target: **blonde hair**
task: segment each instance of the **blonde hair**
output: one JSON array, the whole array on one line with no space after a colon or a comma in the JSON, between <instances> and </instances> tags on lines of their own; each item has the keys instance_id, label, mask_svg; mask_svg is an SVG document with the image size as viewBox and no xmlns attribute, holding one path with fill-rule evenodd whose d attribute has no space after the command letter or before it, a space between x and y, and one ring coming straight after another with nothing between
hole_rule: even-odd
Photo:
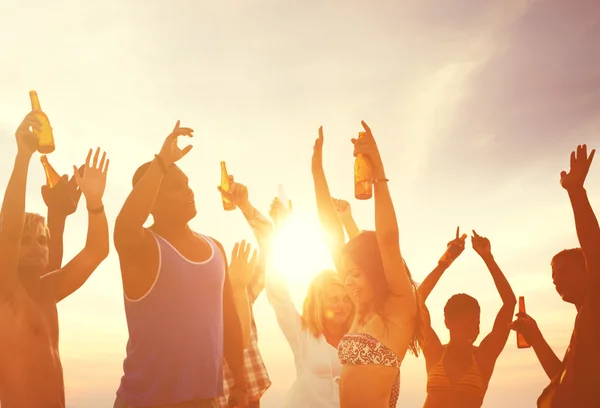
<instances>
[{"instance_id":1,"label":"blonde hair","mask_svg":"<svg viewBox=\"0 0 600 408\"><path fill-rule=\"evenodd\" d=\"M22 232L24 235L36 230L41 224L44 228L46 233L49 238L49 230L46 223L45 217L39 214L26 212L25 217L24 224Z\"/></svg>"},{"instance_id":2,"label":"blonde hair","mask_svg":"<svg viewBox=\"0 0 600 408\"><path fill-rule=\"evenodd\" d=\"M49 230L46 223L45 217L39 214L35 213L26 212L25 214L23 227L22 234L26 234L37 228L39 225L43 225L49 238ZM2 231L3 214L0 214L0 231Z\"/></svg>"},{"instance_id":3,"label":"blonde hair","mask_svg":"<svg viewBox=\"0 0 600 408\"><path fill-rule=\"evenodd\" d=\"M311 333L314 337L318 337L324 333L324 324L323 307L325 295L325 288L329 285L337 285L344 287L337 272L330 270L324 270L314 277L311 282L305 299L303 304L302 315L302 329ZM352 311L345 324L349 330L353 321L354 312Z\"/></svg>"}]
</instances>

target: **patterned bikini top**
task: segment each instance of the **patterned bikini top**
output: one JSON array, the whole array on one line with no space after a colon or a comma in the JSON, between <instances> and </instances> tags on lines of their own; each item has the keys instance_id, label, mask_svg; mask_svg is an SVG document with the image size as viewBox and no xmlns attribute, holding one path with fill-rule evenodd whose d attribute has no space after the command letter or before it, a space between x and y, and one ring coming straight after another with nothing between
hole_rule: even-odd
<instances>
[{"instance_id":1,"label":"patterned bikini top","mask_svg":"<svg viewBox=\"0 0 600 408\"><path fill-rule=\"evenodd\" d=\"M446 353L447 347L444 347L444 352L439 362L429 371L427 381L427 392L446 391L453 391L470 395L483 399L485 392L485 386L479 366L473 355L472 362L468 370L456 382L452 383L446 374L443 363Z\"/></svg>"},{"instance_id":2,"label":"patterned bikini top","mask_svg":"<svg viewBox=\"0 0 600 408\"><path fill-rule=\"evenodd\" d=\"M379 365L392 367L400 369L401 364L401 359L393 351L373 337L367 334L361 333L349 333L342 337L338 345L338 356L342 364L361 365ZM390 393L389 408L395 408L399 397L399 392L400 370Z\"/></svg>"},{"instance_id":3,"label":"patterned bikini top","mask_svg":"<svg viewBox=\"0 0 600 408\"><path fill-rule=\"evenodd\" d=\"M367 365L372 364L400 368L401 364L401 359L393 351L373 337L367 334L361 333L349 333L342 337L338 346L338 356L342 364L363 365Z\"/></svg>"}]
</instances>

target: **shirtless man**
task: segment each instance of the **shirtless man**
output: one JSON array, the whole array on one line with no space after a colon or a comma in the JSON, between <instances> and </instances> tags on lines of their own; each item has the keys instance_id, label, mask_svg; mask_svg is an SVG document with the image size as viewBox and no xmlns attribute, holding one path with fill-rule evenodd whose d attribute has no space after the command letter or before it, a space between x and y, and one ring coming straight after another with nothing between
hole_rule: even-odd
<instances>
[{"instance_id":1,"label":"shirtless man","mask_svg":"<svg viewBox=\"0 0 600 408\"><path fill-rule=\"evenodd\" d=\"M216 399L223 394L223 375L222 358L226 359L236 385L232 391L239 408L247 408L247 386L244 379L244 347L249 343L250 312L246 286L232 286L227 271L227 260L222 247L215 239L193 232L188 224L196 215L194 195L188 184L188 178L175 163L191 150L191 145L181 150L176 143L180 136L193 136L193 129L179 127L179 121L166 139L160 152L152 161L141 166L133 176L133 188L116 220L114 239L120 262L129 335L123 375L114 406L120 408L160 407L195 408L216 408ZM148 229L143 226L151 213L154 223ZM246 259L249 252L244 250Z\"/></svg>"},{"instance_id":2,"label":"shirtless man","mask_svg":"<svg viewBox=\"0 0 600 408\"><path fill-rule=\"evenodd\" d=\"M109 251L108 226L102 202L108 164L104 154L98 161L99 149L90 163L92 151L88 154L83 176L75 174L78 185L86 199L89 217L88 235L84 249L65 267L46 275L48 262L48 230L42 216L25 212L26 184L29 164L37 145L37 136L30 130L40 128L33 112L26 116L16 133L18 150L12 174L6 190L1 213L0 246L0 338L0 392L2 408L65 408L63 376L59 353L57 303L82 286L91 274L107 256Z\"/></svg>"}]
</instances>

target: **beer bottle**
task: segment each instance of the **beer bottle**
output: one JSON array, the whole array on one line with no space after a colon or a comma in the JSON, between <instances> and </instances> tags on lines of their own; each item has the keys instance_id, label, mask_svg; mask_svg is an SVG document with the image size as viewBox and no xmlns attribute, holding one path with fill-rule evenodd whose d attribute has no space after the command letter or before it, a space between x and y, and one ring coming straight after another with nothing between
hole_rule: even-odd
<instances>
[{"instance_id":1,"label":"beer bottle","mask_svg":"<svg viewBox=\"0 0 600 408\"><path fill-rule=\"evenodd\" d=\"M229 192L231 187L231 183L226 167L226 163L222 160L220 164L221 168L221 182L220 186L221 190L225 192ZM236 205L230 200L222 194L222 199L223 207L225 211L231 211L236 209Z\"/></svg>"},{"instance_id":2,"label":"beer bottle","mask_svg":"<svg viewBox=\"0 0 600 408\"><path fill-rule=\"evenodd\" d=\"M61 177L50 164L48 160L46 155L41 155L40 159L43 166L46 177L46 185L51 188L53 188L58 184L61 179Z\"/></svg>"},{"instance_id":3,"label":"beer bottle","mask_svg":"<svg viewBox=\"0 0 600 408\"><path fill-rule=\"evenodd\" d=\"M354 168L355 197L356 199L363 200L367 200L371 198L373 193L373 182L371 165L363 154L358 154L355 159ZM359 132L359 139L364 138L367 134L364 132Z\"/></svg>"},{"instance_id":4,"label":"beer bottle","mask_svg":"<svg viewBox=\"0 0 600 408\"><path fill-rule=\"evenodd\" d=\"M51 125L47 116L41 109L41 107L36 90L32 90L30 93L31 106L33 111L36 111L36 117L41 126L39 132L38 130L34 130L39 139L38 148L38 152L45 154L52 153L55 149L55 144Z\"/></svg>"},{"instance_id":5,"label":"beer bottle","mask_svg":"<svg viewBox=\"0 0 600 408\"><path fill-rule=\"evenodd\" d=\"M517 347L520 349L525 348L529 348L531 347L527 342L524 337L521 333L517 331ZM526 313L524 298L525 297L521 296L519 298L519 313Z\"/></svg>"}]
</instances>

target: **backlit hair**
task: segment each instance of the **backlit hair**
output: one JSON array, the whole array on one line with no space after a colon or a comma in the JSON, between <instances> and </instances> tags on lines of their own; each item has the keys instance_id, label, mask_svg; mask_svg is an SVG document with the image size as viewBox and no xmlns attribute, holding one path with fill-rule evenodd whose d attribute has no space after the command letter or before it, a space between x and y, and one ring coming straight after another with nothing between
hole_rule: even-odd
<instances>
[{"instance_id":1,"label":"backlit hair","mask_svg":"<svg viewBox=\"0 0 600 408\"><path fill-rule=\"evenodd\" d=\"M551 263L558 261L566 261L574 264L578 266L584 271L586 267L586 263L585 258L583 252L581 248L574 248L570 249L565 249L553 256Z\"/></svg>"},{"instance_id":2,"label":"backlit hair","mask_svg":"<svg viewBox=\"0 0 600 408\"><path fill-rule=\"evenodd\" d=\"M462 293L457 294L449 298L444 308L444 315L447 320L452 320L463 316L466 314L473 312L480 312L480 306L477 300L473 297L469 295Z\"/></svg>"},{"instance_id":3,"label":"backlit hair","mask_svg":"<svg viewBox=\"0 0 600 408\"><path fill-rule=\"evenodd\" d=\"M37 228L41 225L44 227L46 234L49 238L49 231L46 222L45 218L41 214L25 212L25 218L23 227L22 234L27 234L37 230Z\"/></svg>"},{"instance_id":4,"label":"backlit hair","mask_svg":"<svg viewBox=\"0 0 600 408\"><path fill-rule=\"evenodd\" d=\"M315 337L320 337L324 332L324 323L323 308L326 288L330 285L338 285L343 288L345 288L341 281L337 272L330 270L324 270L317 275L311 280L306 297L303 304L302 315L302 329L308 331ZM350 314L346 322L346 331L349 330L353 321L353 313Z\"/></svg>"},{"instance_id":5,"label":"backlit hair","mask_svg":"<svg viewBox=\"0 0 600 408\"><path fill-rule=\"evenodd\" d=\"M360 269L373 287L375 295L374 304L375 313L382 317L385 325L388 320L384 313L384 307L387 300L391 295L385 274L383 263L377 238L375 231L363 231L357 236L351 239L345 246L343 250L343 254L352 260ZM417 311L415 322L415 330L409 345L409 349L413 355L418 356L420 347L423 337L421 328L420 303L416 284L407 266L403 259L406 274L410 281L413 289Z\"/></svg>"}]
</instances>

